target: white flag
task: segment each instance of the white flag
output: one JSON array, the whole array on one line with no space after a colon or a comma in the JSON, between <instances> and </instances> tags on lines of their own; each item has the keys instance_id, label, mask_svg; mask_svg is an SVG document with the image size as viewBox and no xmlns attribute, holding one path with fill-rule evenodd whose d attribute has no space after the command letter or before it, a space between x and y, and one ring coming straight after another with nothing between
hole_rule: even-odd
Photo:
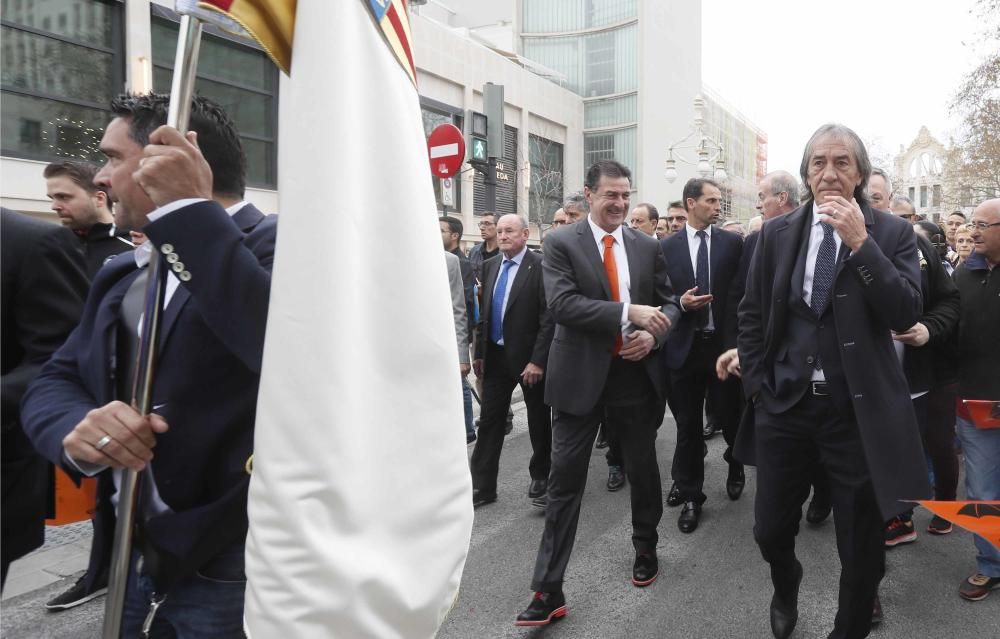
<instances>
[{"instance_id":1,"label":"white flag","mask_svg":"<svg viewBox=\"0 0 1000 639\"><path fill-rule=\"evenodd\" d=\"M245 625L251 639L433 637L454 602L469 545L473 517L458 362L451 303L417 91L394 50L408 52L408 28L402 3L392 3L395 28L406 40L391 42L369 0L298 0L290 78L281 84L279 169L280 219L258 407L253 472L250 486Z\"/></svg>"}]
</instances>

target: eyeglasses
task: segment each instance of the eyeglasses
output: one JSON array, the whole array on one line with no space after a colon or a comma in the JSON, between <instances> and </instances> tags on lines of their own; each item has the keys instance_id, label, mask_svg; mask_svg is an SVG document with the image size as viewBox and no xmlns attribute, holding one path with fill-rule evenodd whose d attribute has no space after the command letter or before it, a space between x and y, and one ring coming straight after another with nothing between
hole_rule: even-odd
<instances>
[{"instance_id":1,"label":"eyeglasses","mask_svg":"<svg viewBox=\"0 0 1000 639\"><path fill-rule=\"evenodd\" d=\"M965 225L968 229L973 230L985 231L988 228L996 226L1000 226L1000 222L991 223L979 222L970 222Z\"/></svg>"},{"instance_id":2,"label":"eyeglasses","mask_svg":"<svg viewBox=\"0 0 1000 639\"><path fill-rule=\"evenodd\" d=\"M494 227L496 223L483 221L484 222L479 222L478 226L480 229L485 228Z\"/></svg>"}]
</instances>

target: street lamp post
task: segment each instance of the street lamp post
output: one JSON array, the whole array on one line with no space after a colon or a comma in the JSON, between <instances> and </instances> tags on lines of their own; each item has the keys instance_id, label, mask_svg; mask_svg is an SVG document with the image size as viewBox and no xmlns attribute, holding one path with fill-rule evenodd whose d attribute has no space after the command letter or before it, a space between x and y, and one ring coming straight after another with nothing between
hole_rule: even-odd
<instances>
[{"instance_id":1,"label":"street lamp post","mask_svg":"<svg viewBox=\"0 0 1000 639\"><path fill-rule=\"evenodd\" d=\"M700 94L695 96L693 102L695 114L694 124L691 131L684 137L669 145L664 176L669 183L673 183L677 178L676 162L679 161L689 165L695 166L698 173L705 178L712 176L716 181L723 182L728 176L725 167L724 150L721 143L708 136L705 130L704 111L706 103ZM692 160L684 155L684 151L694 151L697 159Z\"/></svg>"}]
</instances>

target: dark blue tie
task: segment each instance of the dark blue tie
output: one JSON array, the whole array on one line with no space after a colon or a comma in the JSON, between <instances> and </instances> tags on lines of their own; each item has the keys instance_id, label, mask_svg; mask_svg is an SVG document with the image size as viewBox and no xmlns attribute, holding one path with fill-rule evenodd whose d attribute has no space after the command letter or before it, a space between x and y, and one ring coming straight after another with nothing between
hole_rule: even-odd
<instances>
[{"instance_id":1,"label":"dark blue tie","mask_svg":"<svg viewBox=\"0 0 1000 639\"><path fill-rule=\"evenodd\" d=\"M695 276L695 281L698 288L698 295L706 295L711 292L710 281L708 248L707 243L707 233L703 230L698 230L695 235L700 239L696 260L697 266ZM702 329L708 325L710 306L706 305L699 310L696 319L696 327Z\"/></svg>"},{"instance_id":2,"label":"dark blue tie","mask_svg":"<svg viewBox=\"0 0 1000 639\"><path fill-rule=\"evenodd\" d=\"M810 306L817 316L822 316L827 306L830 292L834 279L836 259L836 245L833 233L833 227L824 222L820 222L824 236L819 248L814 269L810 302Z\"/></svg>"},{"instance_id":3,"label":"dark blue tie","mask_svg":"<svg viewBox=\"0 0 1000 639\"><path fill-rule=\"evenodd\" d=\"M494 343L499 343L502 338L502 322L504 303L508 279L509 268L515 263L511 260L505 259L503 262L494 293L491 305L490 328L490 340Z\"/></svg>"}]
</instances>

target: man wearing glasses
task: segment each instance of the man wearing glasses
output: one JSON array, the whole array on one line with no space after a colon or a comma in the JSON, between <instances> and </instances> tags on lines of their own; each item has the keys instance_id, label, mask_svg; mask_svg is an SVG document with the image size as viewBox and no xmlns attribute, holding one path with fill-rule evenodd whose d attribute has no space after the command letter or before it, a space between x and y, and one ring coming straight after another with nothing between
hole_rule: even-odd
<instances>
[{"instance_id":1,"label":"man wearing glasses","mask_svg":"<svg viewBox=\"0 0 1000 639\"><path fill-rule=\"evenodd\" d=\"M493 211L482 212L478 226L483 242L472 248L469 252L469 259L477 282L482 282L482 265L484 261L498 255L499 251L497 238L496 215Z\"/></svg>"}]
</instances>

